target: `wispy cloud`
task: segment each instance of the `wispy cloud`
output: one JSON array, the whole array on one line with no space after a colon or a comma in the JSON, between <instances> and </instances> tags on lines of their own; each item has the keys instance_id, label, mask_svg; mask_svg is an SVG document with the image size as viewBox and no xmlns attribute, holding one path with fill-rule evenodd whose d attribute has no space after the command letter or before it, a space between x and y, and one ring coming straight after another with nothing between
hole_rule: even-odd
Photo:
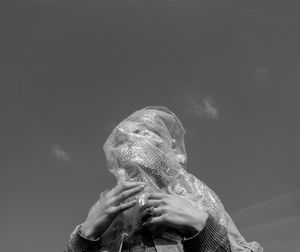
<instances>
[{"instance_id":1,"label":"wispy cloud","mask_svg":"<svg viewBox=\"0 0 300 252\"><path fill-rule=\"evenodd\" d=\"M70 155L64 150L63 150L61 146L56 144L52 148L52 152L57 160L64 162L69 162L71 159Z\"/></svg>"},{"instance_id":2,"label":"wispy cloud","mask_svg":"<svg viewBox=\"0 0 300 252\"><path fill-rule=\"evenodd\" d=\"M219 113L214 101L211 97L207 97L197 100L190 97L188 100L189 105L188 112L189 113L195 116L200 117L204 117L212 119L218 119L219 117Z\"/></svg>"},{"instance_id":3,"label":"wispy cloud","mask_svg":"<svg viewBox=\"0 0 300 252\"><path fill-rule=\"evenodd\" d=\"M300 190L281 195L275 197L262 202L256 203L245 208L236 211L230 214L239 224L239 226L243 229L257 225L263 224L293 216L300 216Z\"/></svg>"}]
</instances>

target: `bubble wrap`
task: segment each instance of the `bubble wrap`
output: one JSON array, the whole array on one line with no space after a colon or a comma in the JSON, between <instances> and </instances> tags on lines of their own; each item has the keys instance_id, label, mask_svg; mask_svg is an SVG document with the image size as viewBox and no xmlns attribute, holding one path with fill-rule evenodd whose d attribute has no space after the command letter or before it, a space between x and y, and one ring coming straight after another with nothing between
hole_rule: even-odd
<instances>
[{"instance_id":1,"label":"bubble wrap","mask_svg":"<svg viewBox=\"0 0 300 252\"><path fill-rule=\"evenodd\" d=\"M200 209L204 210L214 217L217 222L226 227L229 221L228 216L218 196L204 183L186 171L187 159L187 154L185 149L184 138L185 131L180 121L175 114L165 107L149 107L136 111L116 126L104 144L104 149L106 156L108 167L110 171L118 182L125 181L139 181L146 182L145 190L141 194L136 196L141 203L145 192L161 192L166 193L168 189L179 195L184 197ZM138 205L117 218L104 235L105 240L115 241L113 244L117 245L119 240L123 240L131 236L140 224L140 219ZM247 244L239 234L239 242ZM169 229L166 234L172 233Z\"/></svg>"}]
</instances>

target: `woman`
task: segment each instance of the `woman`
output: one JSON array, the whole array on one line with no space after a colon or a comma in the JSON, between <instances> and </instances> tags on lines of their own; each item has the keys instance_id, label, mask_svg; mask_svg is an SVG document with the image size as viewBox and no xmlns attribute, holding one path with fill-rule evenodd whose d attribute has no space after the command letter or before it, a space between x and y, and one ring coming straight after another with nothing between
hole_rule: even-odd
<instances>
[{"instance_id":1,"label":"woman","mask_svg":"<svg viewBox=\"0 0 300 252\"><path fill-rule=\"evenodd\" d=\"M101 194L99 199L91 209L85 222L77 227L72 234L66 251L155 251L159 252L172 251L176 252L189 251L249 251L258 252L263 250L257 242L247 243L239 232L217 196L207 185L186 171L186 163L187 159L184 142L184 129L175 114L165 107L147 107L134 113L124 120L116 127L108 138L104 146L109 169L117 180L117 186L112 189Z\"/></svg>"}]
</instances>

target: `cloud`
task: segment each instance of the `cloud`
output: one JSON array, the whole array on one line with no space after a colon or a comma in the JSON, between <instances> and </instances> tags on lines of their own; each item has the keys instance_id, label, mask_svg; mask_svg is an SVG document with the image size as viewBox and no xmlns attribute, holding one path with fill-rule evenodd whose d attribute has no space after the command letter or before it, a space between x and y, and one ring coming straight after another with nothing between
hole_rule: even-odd
<instances>
[{"instance_id":1,"label":"cloud","mask_svg":"<svg viewBox=\"0 0 300 252\"><path fill-rule=\"evenodd\" d=\"M255 75L256 83L261 84L266 84L267 78L269 74L269 71L266 65L262 63L261 63L256 67L255 71Z\"/></svg>"},{"instance_id":2,"label":"cloud","mask_svg":"<svg viewBox=\"0 0 300 252\"><path fill-rule=\"evenodd\" d=\"M202 99L201 98L200 101L198 101L192 98L189 98L189 106L188 113L198 117L204 117L212 119L218 119L219 117L219 113L215 105L215 104L214 100L210 97L206 97Z\"/></svg>"},{"instance_id":3,"label":"cloud","mask_svg":"<svg viewBox=\"0 0 300 252\"><path fill-rule=\"evenodd\" d=\"M265 77L268 73L268 72L267 68L262 67L258 67L255 69L256 77L261 79L261 78Z\"/></svg>"},{"instance_id":4,"label":"cloud","mask_svg":"<svg viewBox=\"0 0 300 252\"><path fill-rule=\"evenodd\" d=\"M275 221L294 216L300 216L300 190L292 192L286 194L280 195L262 202L257 203L236 211L231 214L234 219L239 225L243 229L245 229L257 225L261 225L265 223L269 223Z\"/></svg>"},{"instance_id":5,"label":"cloud","mask_svg":"<svg viewBox=\"0 0 300 252\"><path fill-rule=\"evenodd\" d=\"M69 162L71 159L70 155L65 151L63 150L61 146L56 144L52 148L52 152L57 160L64 162Z\"/></svg>"}]
</instances>

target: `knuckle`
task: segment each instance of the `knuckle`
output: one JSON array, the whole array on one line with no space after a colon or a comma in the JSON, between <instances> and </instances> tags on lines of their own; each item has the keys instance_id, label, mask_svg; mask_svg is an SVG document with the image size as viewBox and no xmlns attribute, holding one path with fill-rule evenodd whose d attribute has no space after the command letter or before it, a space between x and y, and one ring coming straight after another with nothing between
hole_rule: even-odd
<instances>
[{"instance_id":1,"label":"knuckle","mask_svg":"<svg viewBox=\"0 0 300 252\"><path fill-rule=\"evenodd\" d=\"M112 207L110 207L108 208L104 211L105 216L106 215L112 215L114 213L114 209Z\"/></svg>"},{"instance_id":2,"label":"knuckle","mask_svg":"<svg viewBox=\"0 0 300 252\"><path fill-rule=\"evenodd\" d=\"M120 186L123 186L119 183L111 190L115 192L116 192L120 191L122 187Z\"/></svg>"},{"instance_id":3,"label":"knuckle","mask_svg":"<svg viewBox=\"0 0 300 252\"><path fill-rule=\"evenodd\" d=\"M118 212L119 207L120 209L120 204L119 206L110 207L109 209L109 213L112 215L116 213L117 212Z\"/></svg>"},{"instance_id":4,"label":"knuckle","mask_svg":"<svg viewBox=\"0 0 300 252\"><path fill-rule=\"evenodd\" d=\"M170 205L172 201L172 199L171 198L167 198L165 201L167 205Z\"/></svg>"},{"instance_id":5,"label":"knuckle","mask_svg":"<svg viewBox=\"0 0 300 252\"><path fill-rule=\"evenodd\" d=\"M109 192L107 191L103 191L105 192L101 192L99 196L99 198L105 198Z\"/></svg>"},{"instance_id":6,"label":"knuckle","mask_svg":"<svg viewBox=\"0 0 300 252\"><path fill-rule=\"evenodd\" d=\"M119 198L123 199L124 198L126 197L126 192L122 192L119 194Z\"/></svg>"},{"instance_id":7,"label":"knuckle","mask_svg":"<svg viewBox=\"0 0 300 252\"><path fill-rule=\"evenodd\" d=\"M122 182L124 181L120 182L119 186L122 191L125 187L126 189L126 182Z\"/></svg>"},{"instance_id":8,"label":"knuckle","mask_svg":"<svg viewBox=\"0 0 300 252\"><path fill-rule=\"evenodd\" d=\"M113 189L106 191L102 193L102 197L106 199L111 198L113 194Z\"/></svg>"},{"instance_id":9,"label":"knuckle","mask_svg":"<svg viewBox=\"0 0 300 252\"><path fill-rule=\"evenodd\" d=\"M109 198L111 199L107 199L106 202L107 205L113 205L115 202L115 198Z\"/></svg>"},{"instance_id":10,"label":"knuckle","mask_svg":"<svg viewBox=\"0 0 300 252\"><path fill-rule=\"evenodd\" d=\"M130 182L127 181L123 181L121 182L122 186L126 187L130 186Z\"/></svg>"},{"instance_id":11,"label":"knuckle","mask_svg":"<svg viewBox=\"0 0 300 252\"><path fill-rule=\"evenodd\" d=\"M122 205L119 205L114 208L114 212L118 212L117 213L121 211L122 209Z\"/></svg>"},{"instance_id":12,"label":"knuckle","mask_svg":"<svg viewBox=\"0 0 300 252\"><path fill-rule=\"evenodd\" d=\"M167 213L169 210L169 208L167 206L163 206L161 209L163 213Z\"/></svg>"}]
</instances>

